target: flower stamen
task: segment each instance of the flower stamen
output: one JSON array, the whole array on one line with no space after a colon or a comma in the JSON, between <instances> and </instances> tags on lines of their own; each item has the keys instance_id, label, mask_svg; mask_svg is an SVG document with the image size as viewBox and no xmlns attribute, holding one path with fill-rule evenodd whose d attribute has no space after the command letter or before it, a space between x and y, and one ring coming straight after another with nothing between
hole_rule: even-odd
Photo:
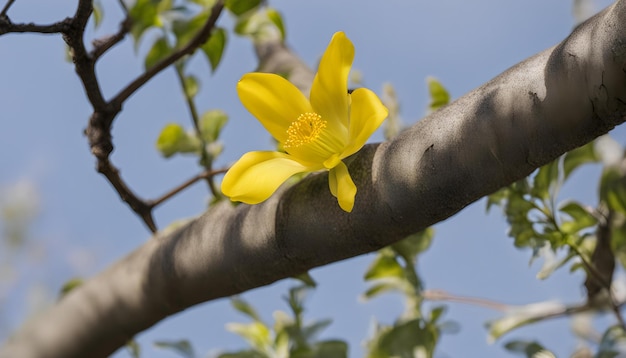
<instances>
[{"instance_id":1,"label":"flower stamen","mask_svg":"<svg viewBox=\"0 0 626 358\"><path fill-rule=\"evenodd\" d=\"M311 112L301 114L288 128L287 133L288 137L283 144L283 148L287 149L292 148L296 148L314 141L319 137L323 129L326 128L327 122L321 118L319 114Z\"/></svg>"}]
</instances>

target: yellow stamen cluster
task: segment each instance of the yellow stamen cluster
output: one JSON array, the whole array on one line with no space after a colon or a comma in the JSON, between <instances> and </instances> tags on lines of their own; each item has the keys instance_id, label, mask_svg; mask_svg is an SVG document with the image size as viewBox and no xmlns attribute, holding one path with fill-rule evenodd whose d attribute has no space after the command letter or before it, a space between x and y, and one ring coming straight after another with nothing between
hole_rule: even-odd
<instances>
[{"instance_id":1,"label":"yellow stamen cluster","mask_svg":"<svg viewBox=\"0 0 626 358\"><path fill-rule=\"evenodd\" d=\"M310 112L301 114L288 128L287 133L288 137L283 144L284 149L296 148L314 141L319 137L322 131L326 127L327 122L323 120L319 114Z\"/></svg>"}]
</instances>

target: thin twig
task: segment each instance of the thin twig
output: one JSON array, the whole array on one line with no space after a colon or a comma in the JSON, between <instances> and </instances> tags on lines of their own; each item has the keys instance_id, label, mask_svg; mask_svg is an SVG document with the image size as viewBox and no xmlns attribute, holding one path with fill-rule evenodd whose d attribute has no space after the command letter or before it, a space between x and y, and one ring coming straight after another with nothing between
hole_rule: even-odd
<instances>
[{"instance_id":1,"label":"thin twig","mask_svg":"<svg viewBox=\"0 0 626 358\"><path fill-rule=\"evenodd\" d=\"M6 16L9 9L15 1L16 0L8 0L4 7L3 8L0 12L0 17L4 17Z\"/></svg>"},{"instance_id":2,"label":"thin twig","mask_svg":"<svg viewBox=\"0 0 626 358\"><path fill-rule=\"evenodd\" d=\"M0 36L9 33L36 33L47 34L62 33L67 31L70 19L67 19L56 23L45 25L39 25L31 23L23 24L15 24L11 23L7 16L0 16Z\"/></svg>"},{"instance_id":3,"label":"thin twig","mask_svg":"<svg viewBox=\"0 0 626 358\"><path fill-rule=\"evenodd\" d=\"M453 295L442 290L424 290L422 293L423 298L427 300L434 301L445 301L462 303L489 308L495 310L501 311L505 311L511 308L512 306L498 302L486 299L480 298Z\"/></svg>"},{"instance_id":4,"label":"thin twig","mask_svg":"<svg viewBox=\"0 0 626 358\"><path fill-rule=\"evenodd\" d=\"M211 10L211 14L202 28L187 45L176 51L147 70L124 88L115 96L111 99L110 103L120 105L136 91L157 74L183 57L194 52L200 46L208 40L216 22L222 12L224 5L224 0L218 0Z\"/></svg>"},{"instance_id":5,"label":"thin twig","mask_svg":"<svg viewBox=\"0 0 626 358\"><path fill-rule=\"evenodd\" d=\"M124 39L125 35L130 31L132 23L131 18L127 16L120 24L120 27L117 33L114 34L105 38L95 40L92 42L94 47L90 54L94 61L95 61L107 51L114 46Z\"/></svg>"},{"instance_id":6,"label":"thin twig","mask_svg":"<svg viewBox=\"0 0 626 358\"><path fill-rule=\"evenodd\" d=\"M211 170L212 171L207 170L191 178L174 188L170 191L162 196L156 199L147 202L150 208L154 208L173 197L175 195L184 190L198 181L204 179L211 178L216 175L224 173L229 169L225 169Z\"/></svg>"}]
</instances>

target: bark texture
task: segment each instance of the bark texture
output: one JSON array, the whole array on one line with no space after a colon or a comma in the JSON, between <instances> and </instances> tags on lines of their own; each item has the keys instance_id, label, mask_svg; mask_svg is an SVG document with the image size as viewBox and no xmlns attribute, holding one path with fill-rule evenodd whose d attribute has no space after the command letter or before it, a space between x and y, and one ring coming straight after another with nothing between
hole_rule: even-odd
<instances>
[{"instance_id":1,"label":"bark texture","mask_svg":"<svg viewBox=\"0 0 626 358\"><path fill-rule=\"evenodd\" d=\"M390 142L369 145L348 160L350 172L358 188L354 210L350 215L341 210L329 192L326 173L313 175L291 187L282 189L267 201L255 206L220 203L179 231L158 236L69 294L43 315L21 328L0 350L0 357L103 357L112 353L133 336L166 317L198 303L235 294L301 273L312 268L379 249L451 216L472 202L523 177L567 151L590 141L626 120L626 0L621 0L580 26L563 42L516 65L491 81L417 123ZM257 47L259 56L274 66L273 54L279 53L287 63L291 55L285 47Z\"/></svg>"}]
</instances>

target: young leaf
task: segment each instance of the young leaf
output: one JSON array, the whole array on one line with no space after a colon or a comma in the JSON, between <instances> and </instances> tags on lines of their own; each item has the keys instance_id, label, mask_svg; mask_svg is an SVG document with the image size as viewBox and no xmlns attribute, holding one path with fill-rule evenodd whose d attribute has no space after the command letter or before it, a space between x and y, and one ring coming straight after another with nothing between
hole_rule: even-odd
<instances>
[{"instance_id":1,"label":"young leaf","mask_svg":"<svg viewBox=\"0 0 626 358\"><path fill-rule=\"evenodd\" d=\"M214 72L218 66L222 58L223 53L226 45L227 37L227 32L222 28L215 28L207 42L203 45L202 45L201 49L208 59L211 66L212 71Z\"/></svg>"},{"instance_id":2,"label":"young leaf","mask_svg":"<svg viewBox=\"0 0 626 358\"><path fill-rule=\"evenodd\" d=\"M84 281L83 279L79 278L73 278L65 283L62 287L60 293L60 297L64 296L74 289L81 285Z\"/></svg>"},{"instance_id":3,"label":"young leaf","mask_svg":"<svg viewBox=\"0 0 626 358\"><path fill-rule=\"evenodd\" d=\"M155 26L159 24L157 5L153 0L136 0L133 6L129 10L129 14L132 19L132 24L131 33L135 42L135 48L137 48L140 40L145 31L151 27Z\"/></svg>"},{"instance_id":4,"label":"young leaf","mask_svg":"<svg viewBox=\"0 0 626 358\"><path fill-rule=\"evenodd\" d=\"M434 234L434 229L430 227L426 229L417 233L413 234L402 240L391 245L391 248L400 255L408 262L414 262L415 256L424 251L429 247L432 241Z\"/></svg>"},{"instance_id":5,"label":"young leaf","mask_svg":"<svg viewBox=\"0 0 626 358\"><path fill-rule=\"evenodd\" d=\"M200 145L199 141L196 137L185 132L183 128L179 125L174 123L170 123L165 126L158 137L156 144L157 148L164 157L167 158L177 153L195 153L199 151Z\"/></svg>"},{"instance_id":6,"label":"young leaf","mask_svg":"<svg viewBox=\"0 0 626 358\"><path fill-rule=\"evenodd\" d=\"M372 263L365 275L365 280L368 280L393 277L396 278L400 278L404 277L404 270L400 264L396 260L394 256L387 254L380 253Z\"/></svg>"},{"instance_id":7,"label":"young leaf","mask_svg":"<svg viewBox=\"0 0 626 358\"><path fill-rule=\"evenodd\" d=\"M92 12L94 23L94 28L97 29L101 24L103 16L103 9L100 1L96 0L94 1L93 2L93 14Z\"/></svg>"},{"instance_id":8,"label":"young leaf","mask_svg":"<svg viewBox=\"0 0 626 358\"><path fill-rule=\"evenodd\" d=\"M231 303L234 308L238 311L253 319L255 321L261 322L260 316L257 313L254 308L245 301L244 300L237 297L233 297L232 299L231 297Z\"/></svg>"},{"instance_id":9,"label":"young leaf","mask_svg":"<svg viewBox=\"0 0 626 358\"><path fill-rule=\"evenodd\" d=\"M145 59L144 64L145 69L149 69L167 56L173 51L168 44L166 39L163 37L159 37L161 38L157 39L150 50L147 54Z\"/></svg>"},{"instance_id":10,"label":"young leaf","mask_svg":"<svg viewBox=\"0 0 626 358\"><path fill-rule=\"evenodd\" d=\"M564 221L561 225L561 230L566 233L573 234L585 228L593 226L597 224L597 220L589 211L582 207L579 203L573 202L569 202L561 207L558 211L565 213L573 219L572 221Z\"/></svg>"},{"instance_id":11,"label":"young leaf","mask_svg":"<svg viewBox=\"0 0 626 358\"><path fill-rule=\"evenodd\" d=\"M284 41L286 37L286 32L283 20L281 14L276 10L272 8L267 8L266 13L271 22L277 27L281 35L281 39Z\"/></svg>"},{"instance_id":12,"label":"young leaf","mask_svg":"<svg viewBox=\"0 0 626 358\"><path fill-rule=\"evenodd\" d=\"M187 97L192 98L196 96L199 90L199 85L198 81L196 77L192 75L189 75L184 77L184 83L185 93Z\"/></svg>"},{"instance_id":13,"label":"young leaf","mask_svg":"<svg viewBox=\"0 0 626 358\"><path fill-rule=\"evenodd\" d=\"M520 341L513 341L506 343L504 347L511 352L520 353L524 354L528 358L555 358L556 356L551 352L545 349L543 346L536 342Z\"/></svg>"},{"instance_id":14,"label":"young leaf","mask_svg":"<svg viewBox=\"0 0 626 358\"><path fill-rule=\"evenodd\" d=\"M236 16L239 16L255 8L261 4L261 0L226 0L225 7Z\"/></svg>"},{"instance_id":15,"label":"young leaf","mask_svg":"<svg viewBox=\"0 0 626 358\"><path fill-rule=\"evenodd\" d=\"M598 162L598 157L595 151L594 142L592 142L580 147L575 149L565 154L563 158L563 170L564 180L568 178L571 173L577 168L584 164L589 163Z\"/></svg>"},{"instance_id":16,"label":"young leaf","mask_svg":"<svg viewBox=\"0 0 626 358\"><path fill-rule=\"evenodd\" d=\"M429 106L429 111L434 111L448 104L450 100L450 96L448 92L445 88L435 77L429 77L426 79L430 95L431 100Z\"/></svg>"},{"instance_id":17,"label":"young leaf","mask_svg":"<svg viewBox=\"0 0 626 358\"><path fill-rule=\"evenodd\" d=\"M155 341L154 346L162 349L166 349L171 350L177 353L181 356L187 358L195 358L195 354L193 348L188 340L181 340L179 341Z\"/></svg>"},{"instance_id":18,"label":"young leaf","mask_svg":"<svg viewBox=\"0 0 626 358\"><path fill-rule=\"evenodd\" d=\"M199 126L200 130L203 140L209 143L214 142L218 139L222 129L228 120L228 115L224 112L220 110L209 110L202 115L200 121Z\"/></svg>"},{"instance_id":19,"label":"young leaf","mask_svg":"<svg viewBox=\"0 0 626 358\"><path fill-rule=\"evenodd\" d=\"M262 352L266 351L268 347L270 347L272 342L271 337L271 333L268 327L260 322L256 321L248 324L230 323L226 324L226 329L241 336L243 338L254 348Z\"/></svg>"},{"instance_id":20,"label":"young leaf","mask_svg":"<svg viewBox=\"0 0 626 358\"><path fill-rule=\"evenodd\" d=\"M531 194L535 197L539 198L543 200L547 200L550 196L550 190L553 184L557 181L559 172L558 171L558 161L554 161L550 163L543 166L539 169L535 175L532 189L531 190Z\"/></svg>"},{"instance_id":21,"label":"young leaf","mask_svg":"<svg viewBox=\"0 0 626 358\"><path fill-rule=\"evenodd\" d=\"M337 340L328 340L326 341L318 342L313 346L311 358L348 358L348 346L346 342Z\"/></svg>"}]
</instances>

